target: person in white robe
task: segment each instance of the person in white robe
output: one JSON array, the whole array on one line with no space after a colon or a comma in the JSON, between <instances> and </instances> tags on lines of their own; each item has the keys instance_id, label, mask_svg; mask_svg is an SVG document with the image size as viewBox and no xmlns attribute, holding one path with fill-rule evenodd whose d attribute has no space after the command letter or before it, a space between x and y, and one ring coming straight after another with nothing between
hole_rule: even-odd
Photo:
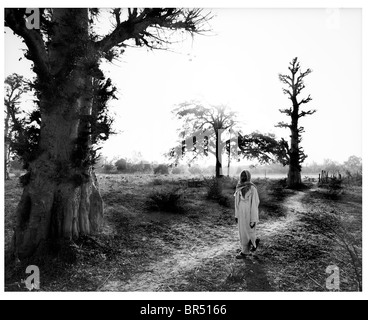
<instances>
[{"instance_id":1,"label":"person in white robe","mask_svg":"<svg viewBox=\"0 0 368 320\"><path fill-rule=\"evenodd\" d=\"M234 195L235 199L235 218L237 223L238 223L241 252L235 257L239 259L245 258L251 251L255 251L259 243L259 240L256 236L256 230L259 219L259 214L258 207L260 202L256 186L251 181L251 175L249 171L243 170L240 175L239 181Z\"/></svg>"}]
</instances>

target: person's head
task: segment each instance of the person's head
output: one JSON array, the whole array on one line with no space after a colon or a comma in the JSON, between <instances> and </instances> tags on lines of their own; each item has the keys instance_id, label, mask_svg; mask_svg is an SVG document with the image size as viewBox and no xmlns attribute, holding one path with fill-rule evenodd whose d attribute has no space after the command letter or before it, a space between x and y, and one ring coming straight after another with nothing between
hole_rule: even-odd
<instances>
[{"instance_id":1,"label":"person's head","mask_svg":"<svg viewBox=\"0 0 368 320\"><path fill-rule=\"evenodd\" d=\"M249 171L247 170L243 170L240 175L240 181L241 183L250 182L251 178L251 175Z\"/></svg>"}]
</instances>

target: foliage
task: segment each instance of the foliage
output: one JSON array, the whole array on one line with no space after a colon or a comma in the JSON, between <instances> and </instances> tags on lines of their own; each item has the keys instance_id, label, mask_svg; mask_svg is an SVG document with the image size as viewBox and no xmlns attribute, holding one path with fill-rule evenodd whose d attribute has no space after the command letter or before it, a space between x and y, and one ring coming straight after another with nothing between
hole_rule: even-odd
<instances>
[{"instance_id":1,"label":"foliage","mask_svg":"<svg viewBox=\"0 0 368 320\"><path fill-rule=\"evenodd\" d=\"M284 148L282 140L281 141L277 140L274 134L264 134L257 132L253 132L253 133L241 135L239 132L238 143L240 151L244 158L249 160L256 159L259 163L263 164L272 163L278 162L284 164L286 160L285 148Z\"/></svg>"},{"instance_id":2,"label":"foliage","mask_svg":"<svg viewBox=\"0 0 368 320\"><path fill-rule=\"evenodd\" d=\"M103 172L106 173L112 173L114 171L115 167L112 163L106 163L103 167Z\"/></svg>"},{"instance_id":3,"label":"foliage","mask_svg":"<svg viewBox=\"0 0 368 320\"><path fill-rule=\"evenodd\" d=\"M199 166L195 165L197 166L190 166L188 169L189 173L193 175L195 175L202 174L202 170Z\"/></svg>"},{"instance_id":4,"label":"foliage","mask_svg":"<svg viewBox=\"0 0 368 320\"><path fill-rule=\"evenodd\" d=\"M188 171L186 167L184 166L180 166L178 165L174 167L171 171L172 174L184 174Z\"/></svg>"},{"instance_id":5,"label":"foliage","mask_svg":"<svg viewBox=\"0 0 368 320\"><path fill-rule=\"evenodd\" d=\"M235 119L236 113L230 110L224 105L215 105L205 106L197 101L183 102L176 108L173 110L173 114L180 120L182 121L182 125L177 134L184 139L179 146L175 147L168 154L168 156L176 165L184 155L190 152L192 158L187 161L190 163L198 157L207 156L209 152L216 157L216 175L219 175L219 160L216 150L220 133L218 131L233 128L236 123ZM196 140L194 141L192 137L196 137Z\"/></svg>"},{"instance_id":6,"label":"foliage","mask_svg":"<svg viewBox=\"0 0 368 320\"><path fill-rule=\"evenodd\" d=\"M116 167L119 172L123 172L127 170L127 161L124 159L120 159L116 161L115 164Z\"/></svg>"},{"instance_id":7,"label":"foliage","mask_svg":"<svg viewBox=\"0 0 368 320\"><path fill-rule=\"evenodd\" d=\"M27 93L30 89L28 82L23 76L14 73L5 78L5 95L4 99L5 111L5 131L4 136L5 140L6 156L9 159L4 159L9 163L11 154L21 160L26 168L29 160L35 157L39 136L39 117L38 112L34 111L27 116L21 109L20 105L21 101L20 100L23 94Z\"/></svg>"},{"instance_id":8,"label":"foliage","mask_svg":"<svg viewBox=\"0 0 368 320\"><path fill-rule=\"evenodd\" d=\"M161 179L158 179L156 178L152 180L152 185L156 186L159 185L163 185L164 183L165 182Z\"/></svg>"},{"instance_id":9,"label":"foliage","mask_svg":"<svg viewBox=\"0 0 368 320\"><path fill-rule=\"evenodd\" d=\"M154 168L154 174L159 174L163 175L165 174L169 174L169 167L167 165L163 164L159 164L158 166Z\"/></svg>"},{"instance_id":10,"label":"foliage","mask_svg":"<svg viewBox=\"0 0 368 320\"><path fill-rule=\"evenodd\" d=\"M361 176L362 174L362 158L358 157L353 155L354 156L350 156L348 160L345 162L344 163L344 169L348 176L359 175Z\"/></svg>"},{"instance_id":11,"label":"foliage","mask_svg":"<svg viewBox=\"0 0 368 320\"><path fill-rule=\"evenodd\" d=\"M112 86L110 78L106 80L99 66L103 58L110 62L120 56L129 42L133 40L136 46L154 49L166 49L170 43L170 38L164 31L183 30L192 35L207 31L207 23L213 17L199 9L169 8L134 8L125 10L117 8L110 11L111 18L115 20L115 26L109 33L103 36L97 34L94 28L100 13L100 9L86 9L72 8L67 10L56 8L47 9L43 8L39 9L40 23L39 28L28 28L26 22L27 15L26 8L6 8L5 13L5 26L10 28L15 34L22 38L26 46L25 57L32 61L32 68L37 77L31 85L35 92L37 99L44 101L41 108L37 106L38 119L41 125L37 127L31 126L29 120L19 124L18 130L26 125L26 130L20 131L17 137L19 141L14 147L27 165L43 150L38 150L38 145L43 116L54 112L57 104L52 101L65 101L65 114L75 112L75 116L80 119L78 135L74 142L74 148L70 163L75 167L84 168L94 164L98 157L96 147L100 141L108 139L111 132L112 119L108 114L107 104L109 100L115 97L116 88ZM80 97L86 97L91 100L93 106L91 111L87 111L85 107L68 110L68 106L73 106ZM71 89L65 85L77 73L82 73L85 81L81 81ZM62 59L53 62L53 53L56 47L58 52L62 52ZM64 32L56 33L61 22L65 25ZM91 83L87 80L92 78L92 89Z\"/></svg>"},{"instance_id":12,"label":"foliage","mask_svg":"<svg viewBox=\"0 0 368 320\"><path fill-rule=\"evenodd\" d=\"M208 178L204 178L206 189L207 187L207 198L213 200L217 200L221 198L223 189L222 183L220 179L213 176L214 177Z\"/></svg>"},{"instance_id":13,"label":"foliage","mask_svg":"<svg viewBox=\"0 0 368 320\"><path fill-rule=\"evenodd\" d=\"M173 112L182 122L182 126L179 131L179 136L184 137L182 144L171 150L168 155L176 164L185 157L190 150L193 156L189 161L189 163L201 156L211 154L215 155L216 159L216 169L218 169L218 162L216 148L218 144L218 134L219 130L235 129L237 113L227 109L226 106L204 106L198 102L193 101L180 104ZM236 154L232 154L233 150L230 139L224 140L225 150L228 156L228 161L240 155L247 159L255 159L262 163L279 162L285 164L287 155L283 140L278 141L274 134L264 134L257 132L242 135L239 131L238 136L231 139L237 139L238 145L240 150ZM205 136L206 134L209 140L198 141L198 136ZM191 136L196 136L195 142L190 142Z\"/></svg>"},{"instance_id":14,"label":"foliage","mask_svg":"<svg viewBox=\"0 0 368 320\"><path fill-rule=\"evenodd\" d=\"M148 195L148 208L152 210L158 210L166 212L175 213L181 213L183 210L182 206L180 202L181 198L182 198L183 194L180 188L176 188L174 189L163 189L154 191Z\"/></svg>"}]
</instances>

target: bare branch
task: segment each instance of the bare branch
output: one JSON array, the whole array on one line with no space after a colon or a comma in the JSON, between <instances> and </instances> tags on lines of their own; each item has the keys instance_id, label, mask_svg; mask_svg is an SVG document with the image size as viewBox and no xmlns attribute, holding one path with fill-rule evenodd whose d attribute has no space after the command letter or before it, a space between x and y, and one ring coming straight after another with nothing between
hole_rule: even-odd
<instances>
[{"instance_id":1,"label":"bare branch","mask_svg":"<svg viewBox=\"0 0 368 320\"><path fill-rule=\"evenodd\" d=\"M299 103L299 105L308 103L308 101L309 103L312 99L310 95L305 99L302 99Z\"/></svg>"},{"instance_id":2,"label":"bare branch","mask_svg":"<svg viewBox=\"0 0 368 320\"><path fill-rule=\"evenodd\" d=\"M208 14L204 16L201 9L194 9L156 8L143 8L138 14L138 8L128 9L128 19L118 24L112 32L99 41L95 42L96 49L106 53L113 48L120 45L124 42L130 39L135 39L137 45L147 45L153 49L160 48L149 41L150 38L157 40L158 38L160 43L164 43L166 41L158 36L160 34L151 34L153 33L146 30L153 27L160 29L173 30L182 29L192 34L200 32L203 25L212 18Z\"/></svg>"},{"instance_id":3,"label":"bare branch","mask_svg":"<svg viewBox=\"0 0 368 320\"><path fill-rule=\"evenodd\" d=\"M279 109L280 114L281 113L284 113L288 115L289 116L293 115L292 114L292 108L288 108L290 109Z\"/></svg>"}]
</instances>

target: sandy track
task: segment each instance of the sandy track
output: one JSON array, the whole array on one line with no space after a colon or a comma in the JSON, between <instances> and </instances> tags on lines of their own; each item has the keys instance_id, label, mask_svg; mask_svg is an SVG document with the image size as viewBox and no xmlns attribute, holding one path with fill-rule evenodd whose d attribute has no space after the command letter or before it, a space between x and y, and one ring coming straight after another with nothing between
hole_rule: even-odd
<instances>
[{"instance_id":1,"label":"sandy track","mask_svg":"<svg viewBox=\"0 0 368 320\"><path fill-rule=\"evenodd\" d=\"M113 277L100 288L101 291L118 291L122 292L145 291L151 292L164 291L170 291L170 279L179 279L184 286L188 284L186 278L182 276L191 272L195 273L197 268L203 265L205 261L222 257L230 257L224 261L228 264L224 268L232 274L240 274L245 284L245 289L249 291L271 291L272 289L267 276L267 267L255 256L249 258L245 260L238 261L233 258L238 247L238 236L236 224L227 226L214 226L213 230L217 237L205 237L205 242L200 245L189 246L175 251L167 257L161 260L153 261L146 266L143 270L138 271L128 280L122 281ZM259 225L259 235L262 240L262 244L266 249L268 241L272 241L272 237L280 232L295 221L295 213L305 211L301 201L305 193L303 192L296 192L285 199L284 204L286 217L275 220L270 220L263 222ZM172 228L181 228L180 224L172 225ZM219 282L227 280L225 279L218 279Z\"/></svg>"}]
</instances>

